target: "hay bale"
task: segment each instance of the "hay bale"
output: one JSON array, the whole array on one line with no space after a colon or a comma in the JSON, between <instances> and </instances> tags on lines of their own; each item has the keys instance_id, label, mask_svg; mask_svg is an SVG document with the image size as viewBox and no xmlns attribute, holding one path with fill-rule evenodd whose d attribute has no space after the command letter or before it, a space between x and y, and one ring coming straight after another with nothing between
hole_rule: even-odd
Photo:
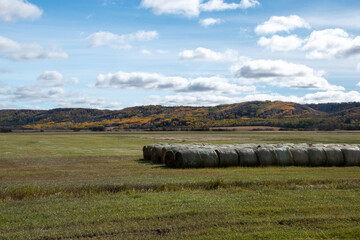
<instances>
[{"instance_id":1,"label":"hay bale","mask_svg":"<svg viewBox=\"0 0 360 240\"><path fill-rule=\"evenodd\" d=\"M293 158L293 164L296 166L308 166L309 164L309 160L308 153L306 148L291 148L293 149L289 149L291 154Z\"/></svg>"},{"instance_id":2,"label":"hay bale","mask_svg":"<svg viewBox=\"0 0 360 240\"><path fill-rule=\"evenodd\" d=\"M345 148L341 149L342 153L343 153L345 162L345 166L360 166L360 150L357 148Z\"/></svg>"},{"instance_id":3,"label":"hay bale","mask_svg":"<svg viewBox=\"0 0 360 240\"><path fill-rule=\"evenodd\" d=\"M293 163L293 158L291 153L288 148L284 147L280 148L278 148L274 149L275 154L277 159L277 164L280 166L291 166L295 163Z\"/></svg>"},{"instance_id":4,"label":"hay bale","mask_svg":"<svg viewBox=\"0 0 360 240\"><path fill-rule=\"evenodd\" d=\"M151 145L144 146L143 149L143 155L145 160L149 160L150 162L151 158L151 152L152 148L156 146L157 145L159 144L149 144Z\"/></svg>"},{"instance_id":5,"label":"hay bale","mask_svg":"<svg viewBox=\"0 0 360 240\"><path fill-rule=\"evenodd\" d=\"M166 166L172 168L176 167L175 156L178 151L188 149L194 148L195 147L191 146L183 144L184 145L179 145L173 146L170 148L168 147L163 160Z\"/></svg>"},{"instance_id":6,"label":"hay bale","mask_svg":"<svg viewBox=\"0 0 360 240\"><path fill-rule=\"evenodd\" d=\"M173 166L176 168L195 168L214 167L218 167L219 163L219 160L217 155L214 149L210 148L202 147L204 148L192 148L183 150L179 150L175 155L175 162Z\"/></svg>"},{"instance_id":7,"label":"hay bale","mask_svg":"<svg viewBox=\"0 0 360 240\"><path fill-rule=\"evenodd\" d=\"M175 153L173 154L175 154L177 149L186 148L186 145L184 144L180 145L182 144L173 144L169 145L163 146L161 153L161 163L165 163L165 162L166 153L169 151L175 151Z\"/></svg>"},{"instance_id":8,"label":"hay bale","mask_svg":"<svg viewBox=\"0 0 360 240\"><path fill-rule=\"evenodd\" d=\"M309 166L317 167L321 166L325 166L326 164L326 160L327 158L324 149L321 147L311 147L306 150L308 150L309 162Z\"/></svg>"},{"instance_id":9,"label":"hay bale","mask_svg":"<svg viewBox=\"0 0 360 240\"><path fill-rule=\"evenodd\" d=\"M261 167L262 166L273 166L277 165L277 159L274 150L269 148L258 148L255 152L258 158Z\"/></svg>"},{"instance_id":10,"label":"hay bale","mask_svg":"<svg viewBox=\"0 0 360 240\"><path fill-rule=\"evenodd\" d=\"M239 164L241 166L253 167L259 165L259 161L256 154L254 150L250 148L240 148L236 149L237 154L238 152Z\"/></svg>"},{"instance_id":11,"label":"hay bale","mask_svg":"<svg viewBox=\"0 0 360 240\"><path fill-rule=\"evenodd\" d=\"M324 151L326 155L326 166L343 166L344 164L345 163L343 154L340 148L332 147L327 146L329 147L325 148L324 147Z\"/></svg>"},{"instance_id":12,"label":"hay bale","mask_svg":"<svg viewBox=\"0 0 360 240\"><path fill-rule=\"evenodd\" d=\"M154 163L161 163L161 159L162 149L164 146L164 145L157 144L151 148L151 161Z\"/></svg>"},{"instance_id":13,"label":"hay bale","mask_svg":"<svg viewBox=\"0 0 360 240\"><path fill-rule=\"evenodd\" d=\"M218 148L214 151L217 153L219 160L219 166L221 167L238 166L239 164L238 154L237 153L233 148L229 147L221 147L223 148Z\"/></svg>"}]
</instances>

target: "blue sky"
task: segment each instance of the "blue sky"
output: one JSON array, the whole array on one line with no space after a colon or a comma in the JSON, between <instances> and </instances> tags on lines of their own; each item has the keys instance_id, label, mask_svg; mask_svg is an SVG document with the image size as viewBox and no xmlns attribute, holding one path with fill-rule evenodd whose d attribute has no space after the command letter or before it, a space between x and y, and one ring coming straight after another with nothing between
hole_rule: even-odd
<instances>
[{"instance_id":1,"label":"blue sky","mask_svg":"<svg viewBox=\"0 0 360 240\"><path fill-rule=\"evenodd\" d=\"M360 2L353 0L332 1L264 0L72 0L0 0L0 109L46 109L62 107L79 107L119 109L131 106L152 104L204 106L256 100L277 100L307 103L360 101Z\"/></svg>"}]
</instances>

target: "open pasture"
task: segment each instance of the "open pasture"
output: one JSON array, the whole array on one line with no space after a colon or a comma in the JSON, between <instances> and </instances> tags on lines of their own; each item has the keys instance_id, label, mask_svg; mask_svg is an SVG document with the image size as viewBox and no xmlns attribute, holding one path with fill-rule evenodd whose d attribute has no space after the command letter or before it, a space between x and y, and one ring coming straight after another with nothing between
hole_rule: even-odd
<instances>
[{"instance_id":1,"label":"open pasture","mask_svg":"<svg viewBox=\"0 0 360 240\"><path fill-rule=\"evenodd\" d=\"M342 143L360 143L360 133L316 132L145 132L127 133L68 133L17 133L0 135L0 238L9 239L57 239L61 238L106 239L127 238L156 239L160 238L213 239L214 237L232 239L253 239L286 238L319 239L356 238L360 236L360 167L284 167L177 169L168 169L161 165L156 165L142 160L142 146L156 142L183 143L197 142L216 143Z\"/></svg>"}]
</instances>

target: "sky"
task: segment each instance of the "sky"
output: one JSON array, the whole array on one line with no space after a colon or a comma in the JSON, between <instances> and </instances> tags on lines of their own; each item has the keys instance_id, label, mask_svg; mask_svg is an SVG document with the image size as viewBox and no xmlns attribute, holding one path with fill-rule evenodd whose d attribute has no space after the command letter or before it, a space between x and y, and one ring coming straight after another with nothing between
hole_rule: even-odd
<instances>
[{"instance_id":1,"label":"sky","mask_svg":"<svg viewBox=\"0 0 360 240\"><path fill-rule=\"evenodd\" d=\"M208 106L258 100L278 100L305 103L347 102L360 101L360 1L352 0L141 0L0 0L0 109L45 109L75 107L106 109L120 109L138 105L193 106Z\"/></svg>"}]
</instances>

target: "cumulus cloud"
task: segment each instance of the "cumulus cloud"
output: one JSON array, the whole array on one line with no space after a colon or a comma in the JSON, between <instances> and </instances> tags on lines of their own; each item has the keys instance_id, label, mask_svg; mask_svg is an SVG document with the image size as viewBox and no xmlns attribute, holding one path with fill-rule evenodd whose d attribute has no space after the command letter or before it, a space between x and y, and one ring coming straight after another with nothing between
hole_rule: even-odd
<instances>
[{"instance_id":1,"label":"cumulus cloud","mask_svg":"<svg viewBox=\"0 0 360 240\"><path fill-rule=\"evenodd\" d=\"M216 18L205 18L207 19L203 19L199 21L200 25L202 25L204 27L208 27L212 25L219 24L223 21L222 20L218 18L214 19Z\"/></svg>"},{"instance_id":2,"label":"cumulus cloud","mask_svg":"<svg viewBox=\"0 0 360 240\"><path fill-rule=\"evenodd\" d=\"M63 79L63 75L60 73L56 71L46 71L40 75L37 79L40 86L49 87L55 87L62 86L66 85L66 83Z\"/></svg>"},{"instance_id":3,"label":"cumulus cloud","mask_svg":"<svg viewBox=\"0 0 360 240\"><path fill-rule=\"evenodd\" d=\"M358 87L360 87L360 82L359 82L355 85Z\"/></svg>"},{"instance_id":4,"label":"cumulus cloud","mask_svg":"<svg viewBox=\"0 0 360 240\"><path fill-rule=\"evenodd\" d=\"M236 94L246 92L254 91L257 89L252 86L240 86L231 82L227 79L215 76L216 77L202 77L191 79L180 77L170 77L155 73L147 73L135 72L131 73L123 72L105 74L99 74L97 78L97 82L95 86L101 88L114 88L135 89L144 88L142 89L165 90L169 90L175 92L209 92L225 94Z\"/></svg>"},{"instance_id":5,"label":"cumulus cloud","mask_svg":"<svg viewBox=\"0 0 360 240\"><path fill-rule=\"evenodd\" d=\"M303 19L296 15L291 15L289 16L273 16L267 21L260 25L259 25L255 28L255 32L258 34L274 34L278 32L285 32L289 33L290 31L295 29L298 28L310 28L310 25Z\"/></svg>"},{"instance_id":6,"label":"cumulus cloud","mask_svg":"<svg viewBox=\"0 0 360 240\"><path fill-rule=\"evenodd\" d=\"M360 63L358 63L357 66L357 71L360 72Z\"/></svg>"},{"instance_id":7,"label":"cumulus cloud","mask_svg":"<svg viewBox=\"0 0 360 240\"><path fill-rule=\"evenodd\" d=\"M0 56L6 59L14 61L44 59L67 58L68 54L59 49L46 49L41 46L37 44L24 44L18 43L10 39L0 36Z\"/></svg>"},{"instance_id":8,"label":"cumulus cloud","mask_svg":"<svg viewBox=\"0 0 360 240\"><path fill-rule=\"evenodd\" d=\"M242 102L247 101L263 101L268 100L275 101L277 100L282 101L301 102L302 99L293 95L288 96L284 96L279 94L273 93L263 94L265 93L254 93L256 94L251 94L239 97L224 96L204 94L198 96L190 95L183 95L179 94L168 96L161 97L156 95L149 98L149 104L158 104L170 106L184 105L187 106L213 106L221 104L229 104Z\"/></svg>"},{"instance_id":9,"label":"cumulus cloud","mask_svg":"<svg viewBox=\"0 0 360 240\"><path fill-rule=\"evenodd\" d=\"M165 14L175 14L184 15L188 17L194 17L198 16L201 11L218 11L239 9L245 9L253 7L260 5L260 3L256 0L241 0L240 3L227 3L222 0L209 0L205 2L202 0L142 0L141 5L142 7L152 9L153 12L158 15Z\"/></svg>"},{"instance_id":10,"label":"cumulus cloud","mask_svg":"<svg viewBox=\"0 0 360 240\"><path fill-rule=\"evenodd\" d=\"M347 32L341 29L337 28L335 29L327 29L319 31L313 31L310 35L303 47L304 51L308 52L306 56L312 59L335 58L345 58L355 56L360 54L360 35L354 38L350 36Z\"/></svg>"},{"instance_id":11,"label":"cumulus cloud","mask_svg":"<svg viewBox=\"0 0 360 240\"><path fill-rule=\"evenodd\" d=\"M0 0L0 20L7 22L12 22L16 21L20 19L34 20L39 18L42 15L43 11L36 6L37 5L32 4L25 0Z\"/></svg>"},{"instance_id":12,"label":"cumulus cloud","mask_svg":"<svg viewBox=\"0 0 360 240\"><path fill-rule=\"evenodd\" d=\"M9 90L7 94L12 96L12 98L16 101L32 101L37 102L46 101L51 99L60 98L65 92L64 88L55 87L42 89L36 88L35 89L33 85L28 85L24 86L21 86L11 90Z\"/></svg>"},{"instance_id":13,"label":"cumulus cloud","mask_svg":"<svg viewBox=\"0 0 360 240\"><path fill-rule=\"evenodd\" d=\"M105 98L101 97L98 98L94 97L86 97L80 96L80 97L64 99L60 100L56 103L58 107L67 108L79 107L82 108L88 108L107 109L120 109L122 106L122 104L118 102L108 102Z\"/></svg>"},{"instance_id":14,"label":"cumulus cloud","mask_svg":"<svg viewBox=\"0 0 360 240\"><path fill-rule=\"evenodd\" d=\"M158 15L165 14L179 14L184 15L190 17L198 16L199 14L199 9L201 0L142 0L141 5L143 7L152 9L153 12Z\"/></svg>"},{"instance_id":15,"label":"cumulus cloud","mask_svg":"<svg viewBox=\"0 0 360 240\"><path fill-rule=\"evenodd\" d=\"M229 49L222 53L223 52L216 52L210 49L200 47L193 50L185 50L180 52L179 55L179 59L182 60L206 61L234 61L238 59L238 52L234 50Z\"/></svg>"},{"instance_id":16,"label":"cumulus cloud","mask_svg":"<svg viewBox=\"0 0 360 240\"><path fill-rule=\"evenodd\" d=\"M251 60L232 67L233 70L240 83L251 84L262 82L274 86L285 87L297 89L302 89L335 90L344 90L343 86L332 85L323 77L324 73L323 71L317 71L307 66L298 64L291 63L281 60Z\"/></svg>"},{"instance_id":17,"label":"cumulus cloud","mask_svg":"<svg viewBox=\"0 0 360 240\"><path fill-rule=\"evenodd\" d=\"M359 102L360 100L360 93L356 91L351 91L347 92L341 91L328 91L324 92L320 92L309 94L307 94L301 98L301 102L308 103L319 103L338 102Z\"/></svg>"},{"instance_id":18,"label":"cumulus cloud","mask_svg":"<svg viewBox=\"0 0 360 240\"><path fill-rule=\"evenodd\" d=\"M135 33L118 35L110 32L97 32L90 35L85 39L89 42L90 47L111 46L109 47L116 48L131 48L131 44L130 43L134 41L148 41L156 39L159 35L157 31L144 31L142 30Z\"/></svg>"},{"instance_id":19,"label":"cumulus cloud","mask_svg":"<svg viewBox=\"0 0 360 240\"><path fill-rule=\"evenodd\" d=\"M1 94L12 96L10 97L16 101L34 101L38 102L45 101L49 99L53 99L63 97L65 90L61 87L71 84L75 84L78 78L73 78L69 81L65 80L62 74L56 71L45 71L37 78L37 82L34 84L24 85L20 86L10 89L8 89Z\"/></svg>"},{"instance_id":20,"label":"cumulus cloud","mask_svg":"<svg viewBox=\"0 0 360 240\"><path fill-rule=\"evenodd\" d=\"M200 95L180 94L162 97L157 95L151 96L149 97L148 104L158 104L170 106L176 106L180 105L191 106L213 106L221 104L229 104L248 101L264 101L268 100L273 101L281 101L303 103L317 103L340 102L360 102L360 93L356 91L351 91L347 92L341 91L323 91L304 95L299 97L294 95L284 95L276 93L258 93L250 94L242 96L224 96L205 94Z\"/></svg>"},{"instance_id":21,"label":"cumulus cloud","mask_svg":"<svg viewBox=\"0 0 360 240\"><path fill-rule=\"evenodd\" d=\"M294 50L298 48L302 45L303 41L303 40L299 38L295 35L289 35L291 36L284 37L277 35L275 35L270 38L262 37L257 42L260 46L264 47L269 50L274 51L287 51Z\"/></svg>"},{"instance_id":22,"label":"cumulus cloud","mask_svg":"<svg viewBox=\"0 0 360 240\"><path fill-rule=\"evenodd\" d=\"M243 0L239 3L225 3L224 0L210 0L200 5L201 10L206 11L215 11L232 10L242 8L240 9L245 9L255 7L261 4L256 0Z\"/></svg>"}]
</instances>

